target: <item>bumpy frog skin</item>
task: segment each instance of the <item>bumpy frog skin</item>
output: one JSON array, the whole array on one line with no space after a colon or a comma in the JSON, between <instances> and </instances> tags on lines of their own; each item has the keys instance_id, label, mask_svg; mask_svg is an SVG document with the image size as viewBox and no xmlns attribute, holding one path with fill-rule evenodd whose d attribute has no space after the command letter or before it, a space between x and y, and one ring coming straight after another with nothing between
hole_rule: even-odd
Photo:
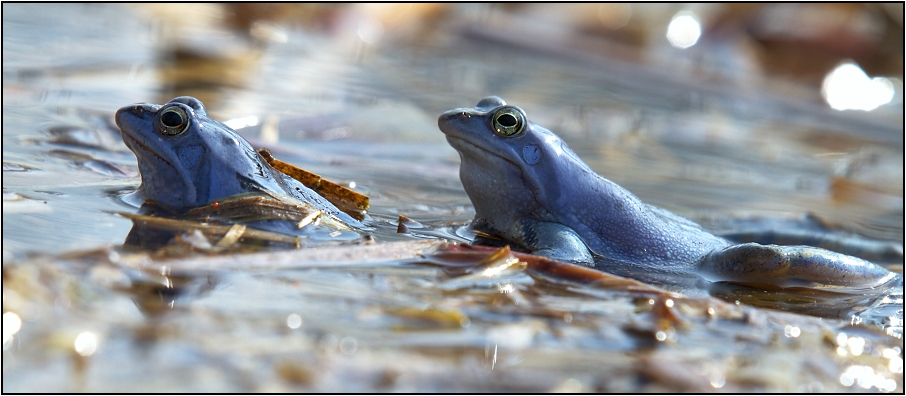
<instances>
[{"instance_id":1,"label":"bumpy frog skin","mask_svg":"<svg viewBox=\"0 0 906 396\"><path fill-rule=\"evenodd\" d=\"M868 261L817 248L802 246L784 246L749 243L734 245L730 241L711 234L695 223L665 210L645 204L630 192L595 173L558 137L550 131L529 121L521 109L508 105L497 96L482 99L475 108L458 108L444 113L439 119L439 128L461 156L460 179L477 212L472 227L535 254L563 261L583 264L624 275L665 284L678 283L669 279L678 275L713 281L728 280L780 284L814 283L845 286L873 286L889 281L895 274Z\"/></svg>"},{"instance_id":2,"label":"bumpy frog skin","mask_svg":"<svg viewBox=\"0 0 906 396\"><path fill-rule=\"evenodd\" d=\"M182 96L161 105L143 103L124 107L116 112L115 119L126 145L137 156L142 182L137 192L145 198L168 210L180 212L237 194L253 192L278 193L304 201L354 227L363 227L360 223L299 182L271 168L251 146L248 142L227 126L209 117L202 103L193 97Z\"/></svg>"}]
</instances>

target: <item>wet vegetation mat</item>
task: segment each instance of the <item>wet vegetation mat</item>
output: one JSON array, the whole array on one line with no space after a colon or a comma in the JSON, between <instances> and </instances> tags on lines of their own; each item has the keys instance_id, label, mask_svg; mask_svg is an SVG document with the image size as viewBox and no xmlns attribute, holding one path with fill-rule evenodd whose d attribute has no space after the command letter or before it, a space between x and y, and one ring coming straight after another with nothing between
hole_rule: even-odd
<instances>
[{"instance_id":1,"label":"wet vegetation mat","mask_svg":"<svg viewBox=\"0 0 906 396\"><path fill-rule=\"evenodd\" d=\"M112 248L61 257L38 257L3 268L5 388L61 392L188 391L261 392L371 392L375 391L430 392L492 391L497 392L711 392L842 391L853 389L891 391L902 387L902 343L881 331L837 319L824 319L727 302L718 298L689 298L634 281L581 267L500 249L470 247L436 241L405 241L353 247L325 247L300 250L159 259L145 253ZM121 356L132 356L131 363L123 366Z\"/></svg>"}]
</instances>

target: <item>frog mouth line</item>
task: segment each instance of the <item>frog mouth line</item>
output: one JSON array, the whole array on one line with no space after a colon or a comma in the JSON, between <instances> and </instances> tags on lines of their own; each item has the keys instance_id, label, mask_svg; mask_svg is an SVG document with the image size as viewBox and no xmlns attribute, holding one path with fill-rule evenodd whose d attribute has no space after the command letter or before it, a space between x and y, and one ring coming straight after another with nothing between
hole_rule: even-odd
<instances>
[{"instance_id":1,"label":"frog mouth line","mask_svg":"<svg viewBox=\"0 0 906 396\"><path fill-rule=\"evenodd\" d=\"M489 154L501 159L509 163L518 169L520 167L515 162L489 150L461 138L449 135L446 135L448 141L453 140L457 141L459 143L463 143L468 146Z\"/></svg>"},{"instance_id":2,"label":"frog mouth line","mask_svg":"<svg viewBox=\"0 0 906 396\"><path fill-rule=\"evenodd\" d=\"M141 148L143 152L147 152L154 156L162 162L166 164L171 167L174 167L169 161L162 157L145 145L138 140L126 133L122 133L122 136L126 137L135 145Z\"/></svg>"}]
</instances>

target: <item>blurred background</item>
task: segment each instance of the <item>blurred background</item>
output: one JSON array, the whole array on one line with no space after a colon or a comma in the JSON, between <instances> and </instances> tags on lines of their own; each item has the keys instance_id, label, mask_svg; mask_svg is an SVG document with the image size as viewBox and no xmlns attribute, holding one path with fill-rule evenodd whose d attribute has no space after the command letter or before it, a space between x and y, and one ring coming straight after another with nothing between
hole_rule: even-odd
<instances>
[{"instance_id":1,"label":"blurred background","mask_svg":"<svg viewBox=\"0 0 906 396\"><path fill-rule=\"evenodd\" d=\"M229 284L203 300L167 305L158 284L117 267L73 267L68 264L14 265L28 259L121 245L132 223L115 212L135 212L135 205L123 198L141 183L133 154L125 147L111 117L117 108L139 102L163 103L182 94L200 98L212 116L234 128L256 147L267 147L279 158L370 195L377 241L406 239L395 234L397 215L403 214L455 241L474 213L458 179L459 158L436 127L437 115L451 108L473 106L484 97L494 94L525 110L529 119L559 134L593 169L651 203L707 224L754 216L798 219L809 212L831 227L879 240L903 241L903 4L472 4L2 4L2 81L4 391L48 392L148 390L155 391L374 391L378 389L453 391L484 389L502 391L579 390L576 378L526 375L487 385L487 377L449 376L444 361L413 354L382 359L440 368L419 385L397 374L375 373L377 385L355 385L375 361L324 376L278 362L280 351L327 348L329 358L365 355L367 342L397 334L381 313L376 290L421 304L431 282L413 282L394 289L379 274L359 277L348 272L257 274L238 271L170 279L192 290L210 290L219 282ZM902 390L902 350L883 349L893 377L839 370L812 347L761 349L785 362L816 361L786 371L780 363L725 383L730 391ZM595 391L644 391L713 390L725 377L714 377L706 388L610 382L630 367L656 367L655 360L640 366L619 355ZM590 354L635 348L632 337L602 330L585 338L562 338ZM897 313L882 315L888 334L902 334L902 290ZM736 354L709 334L692 347ZM538 372L556 374L581 350L573 351ZM441 350L452 338L432 335L423 344ZM800 375L828 376L825 382L799 382ZM510 332L532 327L494 327L508 340ZM347 367L315 359L316 367ZM862 353L863 343L840 344ZM442 382L447 377L469 379L461 383ZM803 375L800 367L822 367ZM458 337L478 337L463 330Z\"/></svg>"}]
</instances>

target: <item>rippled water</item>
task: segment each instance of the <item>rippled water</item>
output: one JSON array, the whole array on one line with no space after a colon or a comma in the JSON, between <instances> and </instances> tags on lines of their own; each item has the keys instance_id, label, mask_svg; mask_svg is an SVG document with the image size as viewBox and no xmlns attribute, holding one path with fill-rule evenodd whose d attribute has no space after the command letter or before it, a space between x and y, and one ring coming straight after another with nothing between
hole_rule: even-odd
<instances>
[{"instance_id":1,"label":"rippled water","mask_svg":"<svg viewBox=\"0 0 906 396\"><path fill-rule=\"evenodd\" d=\"M268 147L279 158L370 195L376 240L382 242L440 237L459 241L469 240L465 227L474 211L458 180L459 157L436 128L436 116L449 108L471 106L487 95L498 95L526 110L529 118L559 134L595 170L649 202L705 223L732 217L795 216L810 212L847 231L880 240L903 241L902 90L899 109L883 108L871 114L833 111L814 100L738 87L751 83L664 71L662 63L637 65L602 55L543 43L477 23L470 7L419 39L387 38L386 45L369 45L354 37L294 29L285 29L286 42L250 43L215 28L175 26L150 18L147 9L117 5L3 5L3 263L21 263L34 254L67 254L122 243L132 224L115 213L135 210L123 197L139 185L135 158L121 142L110 118L115 109L134 102L162 103L178 95L198 96L218 120L245 119L258 124L237 129L257 147ZM406 333L410 338L394 336L394 326L413 325L382 313L388 307L484 299L481 289L440 294L432 289L438 269L403 262L358 269L188 274L176 314L160 314L172 309L147 303L156 280L125 271L132 280L128 292L120 290L117 271L66 264L15 270L19 283L55 279L37 289L58 290L68 285L81 291L61 294L25 317L23 328L38 328L15 343L69 336L55 333L54 311L64 318L66 333L84 330L69 310L80 302L91 328L129 329L142 345L139 353L120 337L103 342L106 356L146 356L148 366L157 366L152 379L137 371L122 374L155 390L287 390L276 385L269 388L248 377L230 378L230 370L255 373L273 369L277 377L305 384L311 362L278 354L271 343L284 342L289 311L305 323L289 351L340 350L340 356L368 354L370 363L330 359L333 376L316 381L322 390L378 391L378 386L344 387L344 367L361 374L363 365L398 357L391 348L408 348L405 353L431 362L425 370L437 381L444 365L438 362L463 354L476 368L501 364L544 368L545 353L564 368L600 359L573 351L571 357L557 355L556 336L509 362L483 335L494 333L502 348L518 349L537 331L546 335L534 314L463 308L475 326L464 332ZM729 286L713 294L755 305L801 312L795 305L821 305L806 312L829 318L848 317L889 330L903 327L902 285L884 298L843 297L804 292L799 295ZM35 356L11 353L4 334L4 390L35 391L28 385L46 379L42 364L53 361L48 373L88 370L81 358L53 359L64 348L48 346ZM508 280L551 306L561 305L584 323L605 323L609 314L625 314L611 294L595 302L593 290L550 291L525 277ZM477 381L462 389L436 382L431 387L397 371L367 372L399 390L538 389L523 372L495 384ZM567 350L585 344L611 351L632 350L645 343L621 334L556 327L563 334L579 331ZM56 380L46 390L122 390L109 370L115 365L105 358L91 368L88 383L61 385ZM157 378L178 375L180 368L201 363L209 372L191 373L207 383L171 388L154 384ZM241 349L235 357L216 342L259 339L264 351ZM396 234L398 214L425 225L409 234ZM242 371L243 354L268 357L263 369ZM182 328L192 323L213 333L213 340L201 340ZM558 378L564 390L590 379ZM262 132L264 123L279 125L279 135ZM259 320L276 324L263 328L242 327ZM100 295L113 302L93 310ZM641 389L599 386L597 390ZM232 326L232 334L216 330L221 326ZM797 389L779 385L760 389Z\"/></svg>"}]
</instances>

